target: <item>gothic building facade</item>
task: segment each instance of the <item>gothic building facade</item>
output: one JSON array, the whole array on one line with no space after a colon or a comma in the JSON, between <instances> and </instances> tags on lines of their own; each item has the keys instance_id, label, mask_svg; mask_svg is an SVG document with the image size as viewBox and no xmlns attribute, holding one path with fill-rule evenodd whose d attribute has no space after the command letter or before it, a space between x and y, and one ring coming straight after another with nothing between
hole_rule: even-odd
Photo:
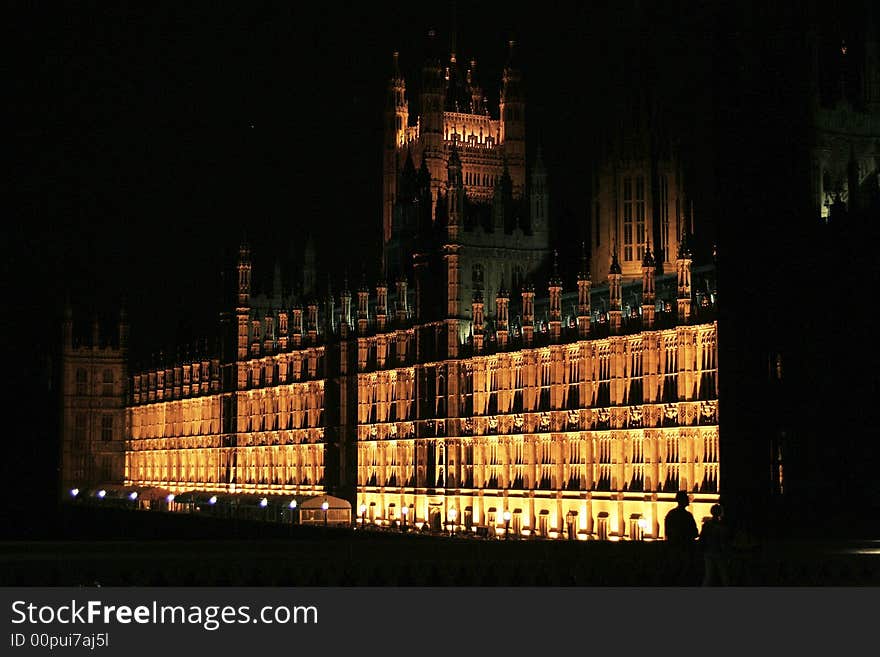
<instances>
[{"instance_id":1,"label":"gothic building facade","mask_svg":"<svg viewBox=\"0 0 880 657\"><path fill-rule=\"evenodd\" d=\"M432 32L429 57L424 62L418 96L419 115L411 111L406 82L400 68L398 54L394 53L385 111L383 174L383 260L385 276L393 282L400 274L413 277L413 253L431 250L443 241L446 224L458 225L458 256L462 274L457 314L467 317L469 296L477 286L483 288L491 315L496 292L504 282L517 287L540 268L549 254L549 193L546 170L539 152L530 171L526 162L525 90L514 42L509 42L509 52L502 74L497 116L491 115L490 102L479 81L476 61L461 62L453 44L448 57L441 57ZM456 177L448 177L452 168Z\"/></svg>"},{"instance_id":2,"label":"gothic building facade","mask_svg":"<svg viewBox=\"0 0 880 657\"><path fill-rule=\"evenodd\" d=\"M282 500L324 493L351 501L361 524L407 525L459 532L574 539L663 538L662 519L680 489L689 492L695 517L705 516L724 488L719 432L716 291L712 263L694 263L678 201L680 184L672 152L653 159L633 151L600 169L596 240L592 262L560 263L549 253L547 180L540 153L527 177L522 81L512 47L503 75L499 119L489 116L473 62L464 74L453 51L446 67L435 57L424 65L419 117L411 122L403 77L395 70L389 88L383 180L384 276L319 300L316 295L256 294L249 246L239 248L231 301L223 310L216 340L197 353L159 361L133 373L118 410L124 417L124 467L117 480L128 486L187 492L256 493ZM667 192L654 198L651 181L666 178Z\"/></svg>"},{"instance_id":3,"label":"gothic building facade","mask_svg":"<svg viewBox=\"0 0 880 657\"><path fill-rule=\"evenodd\" d=\"M105 482L120 481L124 475L124 456L128 378L128 324L124 312L120 317L116 336L102 335L100 322L96 319L92 322L90 336L81 339L75 329L73 311L68 307L63 321L61 383L61 456L61 483L64 491L78 486L84 488Z\"/></svg>"}]
</instances>

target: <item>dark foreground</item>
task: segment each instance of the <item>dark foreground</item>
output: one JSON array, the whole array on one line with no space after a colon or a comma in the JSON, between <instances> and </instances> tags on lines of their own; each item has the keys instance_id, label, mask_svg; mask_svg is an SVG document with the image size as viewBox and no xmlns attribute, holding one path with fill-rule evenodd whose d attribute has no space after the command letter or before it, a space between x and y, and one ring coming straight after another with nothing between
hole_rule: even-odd
<instances>
[{"instance_id":1,"label":"dark foreground","mask_svg":"<svg viewBox=\"0 0 880 657\"><path fill-rule=\"evenodd\" d=\"M699 586L702 578L702 556L696 551L682 558L662 542L587 542L454 538L390 532L287 526L156 513L67 507L62 510L57 535L47 540L0 542L0 586L527 586ZM729 584L743 586L880 586L880 541L750 541L740 536L730 552Z\"/></svg>"}]
</instances>

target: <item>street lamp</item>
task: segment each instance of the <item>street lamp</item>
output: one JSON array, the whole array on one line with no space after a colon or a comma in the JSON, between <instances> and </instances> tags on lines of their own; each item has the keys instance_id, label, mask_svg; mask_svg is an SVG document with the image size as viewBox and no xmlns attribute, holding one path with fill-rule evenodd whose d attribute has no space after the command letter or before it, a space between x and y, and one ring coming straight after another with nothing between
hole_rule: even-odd
<instances>
[{"instance_id":1,"label":"street lamp","mask_svg":"<svg viewBox=\"0 0 880 657\"><path fill-rule=\"evenodd\" d=\"M505 540L509 539L509 529L511 517L511 514L509 510L504 510L503 516L505 523Z\"/></svg>"},{"instance_id":2,"label":"street lamp","mask_svg":"<svg viewBox=\"0 0 880 657\"><path fill-rule=\"evenodd\" d=\"M363 504L359 506L359 510L362 520L362 529L366 528L366 521L367 505Z\"/></svg>"},{"instance_id":3,"label":"street lamp","mask_svg":"<svg viewBox=\"0 0 880 657\"><path fill-rule=\"evenodd\" d=\"M103 499L106 495L106 490L102 489L98 491L97 496L98 498Z\"/></svg>"},{"instance_id":4,"label":"street lamp","mask_svg":"<svg viewBox=\"0 0 880 657\"><path fill-rule=\"evenodd\" d=\"M322 509L324 514L324 525L327 526L328 522L328 513L329 505L327 501L324 501L321 506Z\"/></svg>"},{"instance_id":5,"label":"street lamp","mask_svg":"<svg viewBox=\"0 0 880 657\"><path fill-rule=\"evenodd\" d=\"M404 505L401 509L402 519L402 531L406 532L406 524L408 512L408 507Z\"/></svg>"},{"instance_id":6,"label":"street lamp","mask_svg":"<svg viewBox=\"0 0 880 657\"><path fill-rule=\"evenodd\" d=\"M450 521L450 535L454 537L455 531L455 524L457 516L457 512L455 508L451 508L448 512L448 516Z\"/></svg>"},{"instance_id":7,"label":"street lamp","mask_svg":"<svg viewBox=\"0 0 880 657\"><path fill-rule=\"evenodd\" d=\"M70 492L71 496L75 498L79 495L79 491L80 492L78 488L74 488L70 490Z\"/></svg>"}]
</instances>

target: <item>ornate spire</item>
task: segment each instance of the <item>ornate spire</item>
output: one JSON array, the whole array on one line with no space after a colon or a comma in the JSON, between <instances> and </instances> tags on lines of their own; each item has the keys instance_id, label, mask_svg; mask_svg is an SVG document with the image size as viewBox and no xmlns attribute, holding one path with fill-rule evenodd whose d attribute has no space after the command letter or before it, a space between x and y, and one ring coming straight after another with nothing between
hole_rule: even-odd
<instances>
[{"instance_id":1,"label":"ornate spire","mask_svg":"<svg viewBox=\"0 0 880 657\"><path fill-rule=\"evenodd\" d=\"M585 241L582 241L581 258L581 267L578 276L580 280L590 280L590 273L589 262L586 250L586 245Z\"/></svg>"},{"instance_id":2,"label":"ornate spire","mask_svg":"<svg viewBox=\"0 0 880 657\"><path fill-rule=\"evenodd\" d=\"M655 267L655 260L650 247L650 241L646 243L646 248L643 260L643 267Z\"/></svg>"},{"instance_id":3,"label":"ornate spire","mask_svg":"<svg viewBox=\"0 0 880 657\"><path fill-rule=\"evenodd\" d=\"M681 239L678 246L678 259L690 259L692 255L688 240L688 230L686 226L685 226L682 232Z\"/></svg>"},{"instance_id":4,"label":"ornate spire","mask_svg":"<svg viewBox=\"0 0 880 657\"><path fill-rule=\"evenodd\" d=\"M551 285L560 285L561 287L562 282L559 276L558 267L558 250L554 248L553 255L552 270L552 274L550 282Z\"/></svg>"},{"instance_id":5,"label":"ornate spire","mask_svg":"<svg viewBox=\"0 0 880 657\"><path fill-rule=\"evenodd\" d=\"M609 274L621 274L622 272L618 259L617 249L616 244L613 248L612 255L612 260L609 272Z\"/></svg>"}]
</instances>

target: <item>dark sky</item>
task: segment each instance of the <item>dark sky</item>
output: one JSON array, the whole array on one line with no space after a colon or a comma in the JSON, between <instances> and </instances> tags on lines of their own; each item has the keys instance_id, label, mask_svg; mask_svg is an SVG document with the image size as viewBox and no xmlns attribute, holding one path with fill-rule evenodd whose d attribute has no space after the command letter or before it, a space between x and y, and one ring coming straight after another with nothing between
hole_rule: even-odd
<instances>
[{"instance_id":1,"label":"dark sky","mask_svg":"<svg viewBox=\"0 0 880 657\"><path fill-rule=\"evenodd\" d=\"M81 318L114 312L124 297L132 319L134 347L142 352L174 342L181 322L197 334L211 329L219 303L219 275L228 253L245 234L254 246L258 280L276 259L298 249L308 233L315 234L323 267L354 272L377 261L380 207L382 105L392 51L399 50L413 100L430 28L444 45L450 41L452 7L405 2L334 4L319 7L277 2L114 6L77 4L21 17L19 61L12 61L13 139L17 173L7 280L20 279L25 312L39 318L40 343L55 340L58 314L68 293ZM700 153L693 189L711 190L711 156L705 147L711 130L712 46L717 22L709 3L644 3L640 13L623 3L514 3L459 3L455 19L460 56L477 59L484 84L494 104L509 39L515 38L526 84L528 152L541 142L549 170L556 241L563 252L578 244L586 227L592 143L615 118L614 102L642 79L656 87L673 127L684 134L684 148ZM712 217L708 200L702 214Z\"/></svg>"}]
</instances>

